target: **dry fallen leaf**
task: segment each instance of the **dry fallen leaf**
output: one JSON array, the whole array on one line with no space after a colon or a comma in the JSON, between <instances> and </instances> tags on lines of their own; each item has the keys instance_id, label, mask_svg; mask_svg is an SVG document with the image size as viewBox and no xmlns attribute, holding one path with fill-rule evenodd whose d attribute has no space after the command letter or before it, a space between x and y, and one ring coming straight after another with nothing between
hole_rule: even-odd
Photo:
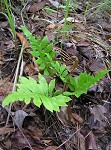
<instances>
[{"instance_id":1,"label":"dry fallen leaf","mask_svg":"<svg viewBox=\"0 0 111 150\"><path fill-rule=\"evenodd\" d=\"M8 21L0 21L0 28L6 28L8 24Z\"/></svg>"},{"instance_id":2,"label":"dry fallen leaf","mask_svg":"<svg viewBox=\"0 0 111 150\"><path fill-rule=\"evenodd\" d=\"M41 138L42 136L42 132L39 128L31 126L29 126L28 129L30 129L35 135L37 137ZM45 143L46 143L46 142L45 141Z\"/></svg>"},{"instance_id":3,"label":"dry fallen leaf","mask_svg":"<svg viewBox=\"0 0 111 150\"><path fill-rule=\"evenodd\" d=\"M105 120L105 115L103 115L107 113L107 111L105 107L101 105L96 105L98 106L93 107L92 111L91 109L91 114L95 115L94 116L94 122L99 121L101 123L103 123L101 122Z\"/></svg>"},{"instance_id":4,"label":"dry fallen leaf","mask_svg":"<svg viewBox=\"0 0 111 150\"><path fill-rule=\"evenodd\" d=\"M6 45L7 51L9 49L13 49L15 46L14 42L12 40L8 40L10 41L6 41L4 44Z\"/></svg>"},{"instance_id":5,"label":"dry fallen leaf","mask_svg":"<svg viewBox=\"0 0 111 150\"><path fill-rule=\"evenodd\" d=\"M111 40L111 33L107 34L105 36L106 40Z\"/></svg>"},{"instance_id":6,"label":"dry fallen leaf","mask_svg":"<svg viewBox=\"0 0 111 150\"><path fill-rule=\"evenodd\" d=\"M92 61L89 65L89 66L90 71L94 72L92 71L98 72L102 70L105 70L106 68L106 67L103 60L100 58L99 58L92 60Z\"/></svg>"},{"instance_id":7,"label":"dry fallen leaf","mask_svg":"<svg viewBox=\"0 0 111 150\"><path fill-rule=\"evenodd\" d=\"M85 28L83 24L81 23L75 22L73 23L76 28L83 30L85 30Z\"/></svg>"},{"instance_id":8,"label":"dry fallen leaf","mask_svg":"<svg viewBox=\"0 0 111 150\"><path fill-rule=\"evenodd\" d=\"M76 136L78 139L80 144L79 149L80 150L86 150L85 139L85 137L78 131L76 135Z\"/></svg>"},{"instance_id":9,"label":"dry fallen leaf","mask_svg":"<svg viewBox=\"0 0 111 150\"><path fill-rule=\"evenodd\" d=\"M29 115L24 111L22 110L19 110L13 113L15 114L14 117L14 121L18 128L19 126L20 130L22 128L25 117Z\"/></svg>"},{"instance_id":10,"label":"dry fallen leaf","mask_svg":"<svg viewBox=\"0 0 111 150\"><path fill-rule=\"evenodd\" d=\"M17 32L16 34L18 38L19 38L21 43L24 44L25 48L28 48L29 46L29 42L27 40L21 33Z\"/></svg>"},{"instance_id":11,"label":"dry fallen leaf","mask_svg":"<svg viewBox=\"0 0 111 150\"><path fill-rule=\"evenodd\" d=\"M43 1L35 3L31 6L30 5L29 11L33 13L42 9L43 9L46 4L46 2L49 0L43 0Z\"/></svg>"},{"instance_id":12,"label":"dry fallen leaf","mask_svg":"<svg viewBox=\"0 0 111 150\"><path fill-rule=\"evenodd\" d=\"M28 144L27 142L28 139L28 143L29 141L31 147L33 148L31 149L37 150L41 150L46 148L47 147L45 143L41 140L40 139L39 137L35 136L34 132L28 129L22 129L23 134L24 132L25 138L23 135L21 132L22 131L17 130L13 133L12 134L10 140L11 138L11 145L12 149L16 149L17 150L19 146L19 148L20 150L25 149L30 149ZM26 139L27 137L27 140Z\"/></svg>"},{"instance_id":13,"label":"dry fallen leaf","mask_svg":"<svg viewBox=\"0 0 111 150\"><path fill-rule=\"evenodd\" d=\"M60 112L56 112L56 114L59 120L64 126L68 126L68 118L67 120L68 116L67 111L67 107L61 107L61 111Z\"/></svg>"},{"instance_id":14,"label":"dry fallen leaf","mask_svg":"<svg viewBox=\"0 0 111 150\"><path fill-rule=\"evenodd\" d=\"M35 62L34 60L34 65L32 63L30 64L26 64L24 68L25 75L26 73L28 76L32 76L38 73L38 64L36 63ZM33 60L35 59L33 56Z\"/></svg>"},{"instance_id":15,"label":"dry fallen leaf","mask_svg":"<svg viewBox=\"0 0 111 150\"><path fill-rule=\"evenodd\" d=\"M0 81L0 96L2 96L6 95L12 90L13 84L14 83L9 82L9 78L5 78L1 80Z\"/></svg>"},{"instance_id":16,"label":"dry fallen leaf","mask_svg":"<svg viewBox=\"0 0 111 150\"><path fill-rule=\"evenodd\" d=\"M92 131L91 130L89 134L86 138L86 142L87 150L97 150L98 148L97 149L96 139Z\"/></svg>"},{"instance_id":17,"label":"dry fallen leaf","mask_svg":"<svg viewBox=\"0 0 111 150\"><path fill-rule=\"evenodd\" d=\"M2 135L2 136L6 134L8 134L14 132L14 129L9 127L1 127L0 130L0 135Z\"/></svg>"},{"instance_id":18,"label":"dry fallen leaf","mask_svg":"<svg viewBox=\"0 0 111 150\"><path fill-rule=\"evenodd\" d=\"M80 116L81 115L75 114L77 113L72 113L72 116L74 120L81 124L83 124L84 121L83 120Z\"/></svg>"}]
</instances>

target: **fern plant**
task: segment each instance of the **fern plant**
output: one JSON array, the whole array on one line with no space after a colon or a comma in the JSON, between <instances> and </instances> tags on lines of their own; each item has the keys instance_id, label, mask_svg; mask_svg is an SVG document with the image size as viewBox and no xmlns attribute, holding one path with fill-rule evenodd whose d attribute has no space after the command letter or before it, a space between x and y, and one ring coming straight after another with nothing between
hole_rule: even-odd
<instances>
[{"instance_id":1,"label":"fern plant","mask_svg":"<svg viewBox=\"0 0 111 150\"><path fill-rule=\"evenodd\" d=\"M50 62L50 64L55 71L58 75L60 79L64 82L66 82L68 74L68 70L66 69L66 65L65 64L61 64L57 61L53 61L50 55L48 53L47 56Z\"/></svg>"},{"instance_id":2,"label":"fern plant","mask_svg":"<svg viewBox=\"0 0 111 150\"><path fill-rule=\"evenodd\" d=\"M52 112L55 111L59 111L59 107L62 106L67 106L67 104L65 104L71 100L70 95L75 95L77 98L81 96L81 94L86 93L90 86L94 85L94 84L102 78L105 74L109 72L109 70L102 70L104 71L100 71L96 76L91 76L91 75L86 73L86 72L80 74L78 77L74 78L70 76L70 81L68 85L72 92L64 92L62 95L60 92L56 91L54 93L55 83L55 79L51 80L49 84L47 82L45 78L44 78L40 73L38 77L39 81L37 83L33 78L29 77L30 78L22 77L20 79L20 83L16 85L18 86L17 91L14 92L10 94L6 97L2 103L3 108L4 107L10 104L19 100L19 101L23 101L27 104L29 104L32 100L34 104L39 107L43 104L46 108L47 109Z\"/></svg>"},{"instance_id":3,"label":"fern plant","mask_svg":"<svg viewBox=\"0 0 111 150\"><path fill-rule=\"evenodd\" d=\"M41 38L35 38L26 27L22 26L22 29L25 35L26 35L30 42L30 46L32 50L31 52L30 50L31 55L37 59L36 62L36 63L40 65L39 68L39 70L44 70L44 74L49 76L49 75L53 73L57 73L60 78L63 82L66 82L66 77L68 74L68 70L66 68L65 64L62 64L58 61L53 61L53 59L55 56L55 51L52 50L52 46L53 46L51 42L49 45L48 41L48 37L45 37L42 41Z\"/></svg>"},{"instance_id":4,"label":"fern plant","mask_svg":"<svg viewBox=\"0 0 111 150\"><path fill-rule=\"evenodd\" d=\"M99 72L98 71L97 75L94 76L86 73L87 72L82 73L77 77L74 78L70 76L70 80L68 84L68 86L72 92L64 92L65 95L75 95L77 98L81 96L81 94L86 93L87 93L88 89L93 85L97 83L97 81L99 81L105 74L109 72L109 70L103 70Z\"/></svg>"},{"instance_id":5,"label":"fern plant","mask_svg":"<svg viewBox=\"0 0 111 150\"><path fill-rule=\"evenodd\" d=\"M44 74L49 75L53 72L53 73L57 73L57 74L63 82L63 83L67 84L68 82L68 88L69 86L71 92L66 91L62 93L59 91L54 91L55 87L55 79L51 80L49 84L47 82L45 78L40 74L39 74L38 78L38 82L32 78L30 76L29 78L23 77L20 78L20 83L16 85L18 86L17 91L14 92L10 94L6 97L2 103L3 108L4 107L9 104L19 100L19 101L23 101L27 104L28 104L32 101L35 105L39 107L43 104L46 108L47 109L52 112L55 111L59 111L59 107L62 106L67 106L66 102L67 103L72 99L68 96L75 95L77 98L81 96L81 94L86 93L90 86L94 85L98 81L107 73L110 71L108 70L103 70L99 72L96 76L90 76L92 75L85 73L87 72L82 73L77 77L74 78L68 74L68 70L66 68L65 64L62 64L58 61L54 61L53 58L55 57L55 53L52 49L52 43L48 44L48 39L46 36L42 41L41 38L36 38L25 28L27 27L22 26L22 29L28 38L30 42L30 46L32 49L31 54L37 59L36 62L40 65L39 68L40 70L44 70Z\"/></svg>"},{"instance_id":6,"label":"fern plant","mask_svg":"<svg viewBox=\"0 0 111 150\"><path fill-rule=\"evenodd\" d=\"M61 94L57 95L54 95L55 81L54 79L50 81L49 85L45 79L40 73L38 77L39 81L37 82L32 78L31 77L27 78L23 77L20 78L20 83L16 85L18 86L17 91L14 92L8 95L4 100L2 104L3 108L4 107L9 104L19 100L19 101L23 101L27 104L29 104L31 101L32 100L35 105L39 107L43 104L46 108L47 109L52 112L55 111L59 111L59 107L62 106L67 106L66 102L68 102L72 99L69 97Z\"/></svg>"},{"instance_id":7,"label":"fern plant","mask_svg":"<svg viewBox=\"0 0 111 150\"><path fill-rule=\"evenodd\" d=\"M53 59L54 58L56 53L54 52L56 51L52 51L52 46L53 46L51 42L49 45L48 41L48 37L47 36L42 40L40 37L36 38L32 35L32 33L28 30L27 29L25 26L22 26L22 29L24 33L29 40L30 42L30 46L32 50L30 52L32 56L36 58L36 63L39 64L39 70L43 70L45 75L48 75L48 77L50 73L55 73L55 71L51 66L49 63L49 59L47 58L47 54L51 56L50 57Z\"/></svg>"}]
</instances>

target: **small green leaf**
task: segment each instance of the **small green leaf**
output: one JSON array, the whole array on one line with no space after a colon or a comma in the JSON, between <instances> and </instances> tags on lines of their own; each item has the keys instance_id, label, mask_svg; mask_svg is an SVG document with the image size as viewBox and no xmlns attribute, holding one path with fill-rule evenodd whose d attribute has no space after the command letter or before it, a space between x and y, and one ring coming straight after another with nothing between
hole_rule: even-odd
<instances>
[{"instance_id":1,"label":"small green leaf","mask_svg":"<svg viewBox=\"0 0 111 150\"><path fill-rule=\"evenodd\" d=\"M61 75L66 68L66 65L64 63L63 65L61 65L60 69L60 73Z\"/></svg>"},{"instance_id":2,"label":"small green leaf","mask_svg":"<svg viewBox=\"0 0 111 150\"><path fill-rule=\"evenodd\" d=\"M37 90L36 88L37 92L35 93L34 92L34 96L36 94L41 95L44 95L43 87L42 86L44 85L39 84L35 85L37 86Z\"/></svg>"},{"instance_id":3,"label":"small green leaf","mask_svg":"<svg viewBox=\"0 0 111 150\"><path fill-rule=\"evenodd\" d=\"M40 55L38 51L30 51L30 53L33 57L38 58Z\"/></svg>"},{"instance_id":4,"label":"small green leaf","mask_svg":"<svg viewBox=\"0 0 111 150\"><path fill-rule=\"evenodd\" d=\"M44 38L41 42L41 48L43 49L47 46L48 42L48 37L47 36L45 37Z\"/></svg>"},{"instance_id":5,"label":"small green leaf","mask_svg":"<svg viewBox=\"0 0 111 150\"><path fill-rule=\"evenodd\" d=\"M57 72L54 68L50 67L52 68L49 68L49 72L51 76L51 74L56 74Z\"/></svg>"},{"instance_id":6,"label":"small green leaf","mask_svg":"<svg viewBox=\"0 0 111 150\"><path fill-rule=\"evenodd\" d=\"M71 92L63 92L63 95L68 96L75 95Z\"/></svg>"},{"instance_id":7,"label":"small green leaf","mask_svg":"<svg viewBox=\"0 0 111 150\"><path fill-rule=\"evenodd\" d=\"M49 95L52 96L52 93L55 87L55 79L54 79L50 81L49 86Z\"/></svg>"},{"instance_id":8,"label":"small green leaf","mask_svg":"<svg viewBox=\"0 0 111 150\"><path fill-rule=\"evenodd\" d=\"M46 53L47 57L51 63L53 63L52 58L49 54Z\"/></svg>"},{"instance_id":9,"label":"small green leaf","mask_svg":"<svg viewBox=\"0 0 111 150\"><path fill-rule=\"evenodd\" d=\"M44 50L45 53L48 53L53 50L52 49L53 44L51 42Z\"/></svg>"},{"instance_id":10,"label":"small green leaf","mask_svg":"<svg viewBox=\"0 0 111 150\"><path fill-rule=\"evenodd\" d=\"M58 73L59 73L60 65L58 61L56 61L54 65L54 66Z\"/></svg>"},{"instance_id":11,"label":"small green leaf","mask_svg":"<svg viewBox=\"0 0 111 150\"><path fill-rule=\"evenodd\" d=\"M32 34L25 26L21 26L22 30L26 36L26 38L27 36L30 41L35 40L35 38Z\"/></svg>"},{"instance_id":12,"label":"small green leaf","mask_svg":"<svg viewBox=\"0 0 111 150\"><path fill-rule=\"evenodd\" d=\"M44 107L45 106L49 111L53 112L54 109L53 108L52 101L51 103L51 98L44 96L41 97Z\"/></svg>"},{"instance_id":13,"label":"small green leaf","mask_svg":"<svg viewBox=\"0 0 111 150\"><path fill-rule=\"evenodd\" d=\"M68 84L68 88L69 87L71 91L75 91L76 86L77 88L76 79L72 77L70 77L70 79L68 80L70 80Z\"/></svg>"},{"instance_id":14,"label":"small green leaf","mask_svg":"<svg viewBox=\"0 0 111 150\"><path fill-rule=\"evenodd\" d=\"M49 73L47 69L44 70L44 75L49 76Z\"/></svg>"},{"instance_id":15,"label":"small green leaf","mask_svg":"<svg viewBox=\"0 0 111 150\"><path fill-rule=\"evenodd\" d=\"M66 70L62 73L61 77L62 75L62 78L66 77L68 75L68 71Z\"/></svg>"},{"instance_id":16,"label":"small green leaf","mask_svg":"<svg viewBox=\"0 0 111 150\"><path fill-rule=\"evenodd\" d=\"M43 63L39 66L39 70L44 70L45 68L45 64Z\"/></svg>"},{"instance_id":17,"label":"small green leaf","mask_svg":"<svg viewBox=\"0 0 111 150\"><path fill-rule=\"evenodd\" d=\"M33 102L36 106L40 107L42 103L41 99L40 98L36 93L33 98Z\"/></svg>"},{"instance_id":18,"label":"small green leaf","mask_svg":"<svg viewBox=\"0 0 111 150\"><path fill-rule=\"evenodd\" d=\"M69 81L68 86L69 87L71 91L75 91L75 89L73 83L70 83Z\"/></svg>"},{"instance_id":19,"label":"small green leaf","mask_svg":"<svg viewBox=\"0 0 111 150\"><path fill-rule=\"evenodd\" d=\"M56 51L51 51L50 54L51 58L54 58L56 53L54 52Z\"/></svg>"},{"instance_id":20,"label":"small green leaf","mask_svg":"<svg viewBox=\"0 0 111 150\"><path fill-rule=\"evenodd\" d=\"M98 72L96 76L95 75L95 80L96 82L100 80L103 76L109 72L111 70L103 70L99 72Z\"/></svg>"},{"instance_id":21,"label":"small green leaf","mask_svg":"<svg viewBox=\"0 0 111 150\"><path fill-rule=\"evenodd\" d=\"M55 96L56 102L58 105L59 106L67 106L66 102L68 102L72 99L66 96L60 95L57 96Z\"/></svg>"},{"instance_id":22,"label":"small green leaf","mask_svg":"<svg viewBox=\"0 0 111 150\"><path fill-rule=\"evenodd\" d=\"M37 64L42 64L42 59L40 58L39 57L36 61Z\"/></svg>"},{"instance_id":23,"label":"small green leaf","mask_svg":"<svg viewBox=\"0 0 111 150\"><path fill-rule=\"evenodd\" d=\"M51 99L53 107L54 112L55 111L59 111L58 112L60 111L59 106L57 102L56 97L52 97Z\"/></svg>"},{"instance_id":24,"label":"small green leaf","mask_svg":"<svg viewBox=\"0 0 111 150\"><path fill-rule=\"evenodd\" d=\"M56 32L67 32L71 30L71 29L75 27L72 25L68 25L64 27L60 30L56 30Z\"/></svg>"},{"instance_id":25,"label":"small green leaf","mask_svg":"<svg viewBox=\"0 0 111 150\"><path fill-rule=\"evenodd\" d=\"M32 33L24 26L21 25L22 30L27 37L32 37Z\"/></svg>"},{"instance_id":26,"label":"small green leaf","mask_svg":"<svg viewBox=\"0 0 111 150\"><path fill-rule=\"evenodd\" d=\"M43 90L45 95L48 96L48 83L47 83L45 78L40 74L39 73L38 80L39 78L39 83L41 86L42 90Z\"/></svg>"},{"instance_id":27,"label":"small green leaf","mask_svg":"<svg viewBox=\"0 0 111 150\"><path fill-rule=\"evenodd\" d=\"M39 37L37 38L32 40L31 38L30 43L30 47L33 49L31 50L38 51L40 48L41 38Z\"/></svg>"},{"instance_id":28,"label":"small green leaf","mask_svg":"<svg viewBox=\"0 0 111 150\"><path fill-rule=\"evenodd\" d=\"M3 101L2 103L2 107L4 107L10 104L11 103L15 102L13 101L18 101L18 95L16 93L18 92L14 92L12 95L12 93L7 96Z\"/></svg>"},{"instance_id":29,"label":"small green leaf","mask_svg":"<svg viewBox=\"0 0 111 150\"><path fill-rule=\"evenodd\" d=\"M60 90L56 90L54 94L54 96L61 95L62 93L62 91Z\"/></svg>"}]
</instances>

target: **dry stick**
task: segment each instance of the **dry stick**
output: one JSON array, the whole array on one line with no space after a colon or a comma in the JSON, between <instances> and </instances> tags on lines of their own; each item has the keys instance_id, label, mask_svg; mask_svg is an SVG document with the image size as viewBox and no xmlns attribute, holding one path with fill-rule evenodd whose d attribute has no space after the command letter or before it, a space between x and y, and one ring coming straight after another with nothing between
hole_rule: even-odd
<instances>
[{"instance_id":1,"label":"dry stick","mask_svg":"<svg viewBox=\"0 0 111 150\"><path fill-rule=\"evenodd\" d=\"M83 128L83 126L75 132L65 141L54 150L57 150L69 141L75 134Z\"/></svg>"},{"instance_id":2,"label":"dry stick","mask_svg":"<svg viewBox=\"0 0 111 150\"><path fill-rule=\"evenodd\" d=\"M18 80L18 74L20 66L20 63L22 59L22 55L24 50L24 44L22 44L21 52L20 53L17 65L15 76L14 83L13 87L12 92L14 92L16 88L17 78ZM25 139L31 150L33 150L33 149L30 144L27 138L19 127L18 128L22 134ZM12 102L9 107L7 120L6 123L6 127L7 127L9 119L11 112ZM22 63L23 63L23 62L22 61Z\"/></svg>"},{"instance_id":3,"label":"dry stick","mask_svg":"<svg viewBox=\"0 0 111 150\"><path fill-rule=\"evenodd\" d=\"M16 85L17 82L19 69L22 56L24 49L24 45L23 43L21 50L18 61L16 70L15 75L14 83L12 91L13 93L15 91ZM8 109L8 115L6 123L6 127L7 127L9 120L9 119L11 112L12 103L10 103L10 105Z\"/></svg>"},{"instance_id":4,"label":"dry stick","mask_svg":"<svg viewBox=\"0 0 111 150\"><path fill-rule=\"evenodd\" d=\"M30 148L30 150L33 150L32 146L30 144L27 138L19 126L17 126L21 133L25 139Z\"/></svg>"},{"instance_id":5,"label":"dry stick","mask_svg":"<svg viewBox=\"0 0 111 150\"><path fill-rule=\"evenodd\" d=\"M25 26L25 23L23 17L23 12L25 8L29 2L28 0L21 11L21 17L23 25Z\"/></svg>"},{"instance_id":6,"label":"dry stick","mask_svg":"<svg viewBox=\"0 0 111 150\"><path fill-rule=\"evenodd\" d=\"M20 69L19 77L21 77L22 76L25 63L23 61L23 56L22 56Z\"/></svg>"}]
</instances>

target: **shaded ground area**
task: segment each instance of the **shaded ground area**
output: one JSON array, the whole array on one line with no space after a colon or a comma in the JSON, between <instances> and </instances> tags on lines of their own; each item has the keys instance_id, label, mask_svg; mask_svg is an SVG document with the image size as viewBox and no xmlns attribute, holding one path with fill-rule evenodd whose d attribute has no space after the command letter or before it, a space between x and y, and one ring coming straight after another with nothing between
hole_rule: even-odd
<instances>
[{"instance_id":1,"label":"shaded ground area","mask_svg":"<svg viewBox=\"0 0 111 150\"><path fill-rule=\"evenodd\" d=\"M92 2L88 5L88 1L72 3L72 4L69 10L69 14L67 20L67 24L73 25L73 28L67 31L64 40L62 38L63 32L60 32L64 24L64 8L62 7L58 9L58 5L62 5L65 6L65 2L51 1L44 0L42 1L32 1L25 3L18 1L12 1L12 11L15 18L15 24L17 35L16 40L13 40L12 32L4 15L0 15L0 88L0 103L1 105L5 96L12 91L15 74L20 52L22 45L20 41L23 34L20 25L25 25L36 37L40 36L42 38L47 35L50 42L53 41L54 45L53 49L57 52L57 59L61 58L69 70L77 63L78 64L70 74L74 77L85 71L94 75L101 70L107 69L111 70L111 3L99 10L99 2ZM26 106L24 103L18 102L13 105L11 114L8 125L6 128L7 117L9 112L9 108L3 108L0 104L0 150L23 150L27 149L40 150L111 150L111 92L111 76L110 71L100 82L89 89L87 94L83 94L80 98L72 97L72 101L70 103L69 110L62 106L60 113L51 113L44 108L45 107L38 108L32 104ZM25 76L30 76L37 80L38 74L38 68L29 52L30 48L26 48L20 65L19 74ZM57 88L63 88L63 84L56 76L56 84ZM3 8L3 4L1 3L2 7L2 11L6 12ZM78 60L74 61L74 55ZM62 46L62 53L60 53L60 49Z\"/></svg>"}]
</instances>

